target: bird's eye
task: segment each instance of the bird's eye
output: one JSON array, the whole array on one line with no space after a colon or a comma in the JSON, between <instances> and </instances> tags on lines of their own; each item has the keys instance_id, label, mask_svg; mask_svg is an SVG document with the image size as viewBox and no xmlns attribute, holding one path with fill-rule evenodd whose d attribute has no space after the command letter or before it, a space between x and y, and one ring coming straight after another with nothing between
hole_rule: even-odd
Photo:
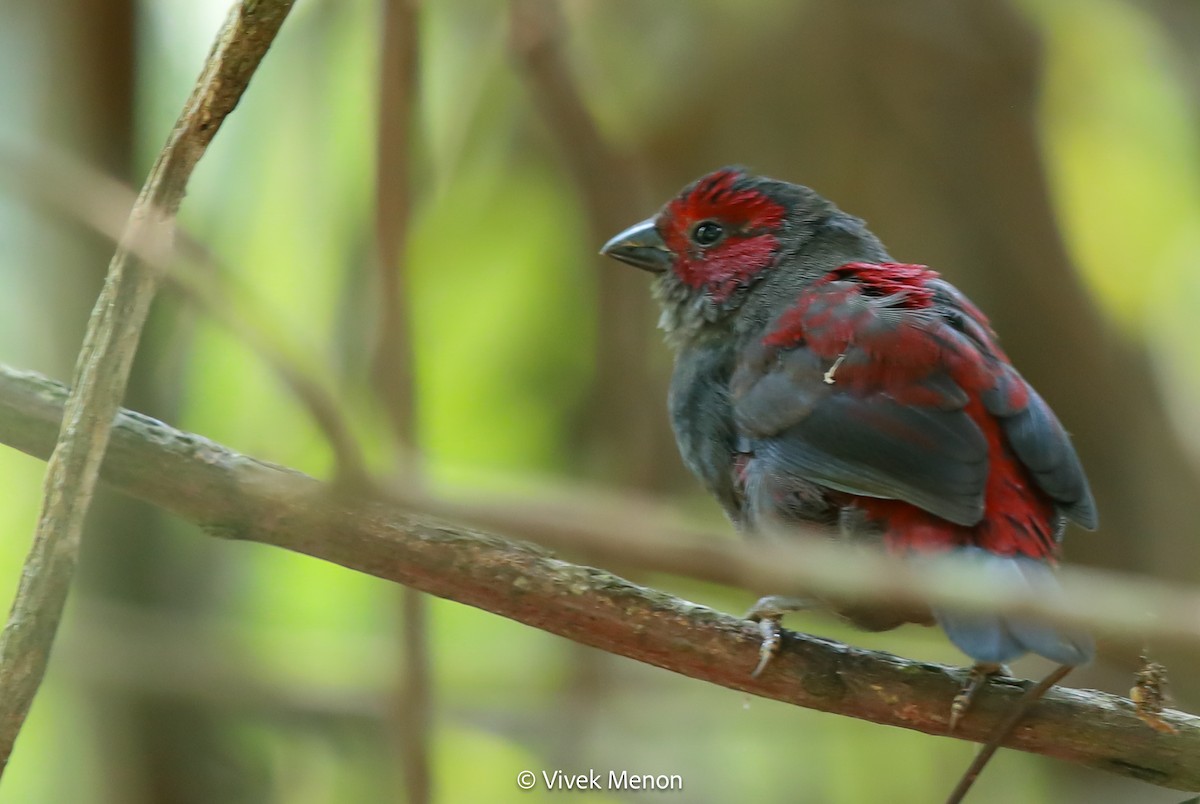
<instances>
[{"instance_id":1,"label":"bird's eye","mask_svg":"<svg viewBox=\"0 0 1200 804\"><path fill-rule=\"evenodd\" d=\"M702 221L695 226L691 233L691 239L698 245L705 247L713 245L721 239L724 234L724 230L721 225L713 221Z\"/></svg>"}]
</instances>

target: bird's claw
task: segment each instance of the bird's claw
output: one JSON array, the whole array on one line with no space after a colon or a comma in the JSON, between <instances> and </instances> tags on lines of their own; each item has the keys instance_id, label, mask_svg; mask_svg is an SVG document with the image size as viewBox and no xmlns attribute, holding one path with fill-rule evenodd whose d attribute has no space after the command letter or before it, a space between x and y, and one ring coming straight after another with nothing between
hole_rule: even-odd
<instances>
[{"instance_id":1,"label":"bird's claw","mask_svg":"<svg viewBox=\"0 0 1200 804\"><path fill-rule=\"evenodd\" d=\"M782 643L782 630L779 615L772 617L762 617L757 622L762 641L760 646L759 661L751 674L751 678L757 679L765 669L773 658L778 654Z\"/></svg>"},{"instance_id":2,"label":"bird's claw","mask_svg":"<svg viewBox=\"0 0 1200 804\"><path fill-rule=\"evenodd\" d=\"M969 708L975 696L991 676L1002 674L1007 674L1007 669L1002 665L991 663L978 663L972 667L962 688L955 696L952 703L948 727L948 733L953 733L961 719Z\"/></svg>"},{"instance_id":3,"label":"bird's claw","mask_svg":"<svg viewBox=\"0 0 1200 804\"><path fill-rule=\"evenodd\" d=\"M762 639L758 662L751 674L751 678L758 678L781 649L782 641L782 632L781 621L784 614L811 609L817 604L811 599L780 596L769 596L759 599L745 616L746 619L757 624Z\"/></svg>"}]
</instances>

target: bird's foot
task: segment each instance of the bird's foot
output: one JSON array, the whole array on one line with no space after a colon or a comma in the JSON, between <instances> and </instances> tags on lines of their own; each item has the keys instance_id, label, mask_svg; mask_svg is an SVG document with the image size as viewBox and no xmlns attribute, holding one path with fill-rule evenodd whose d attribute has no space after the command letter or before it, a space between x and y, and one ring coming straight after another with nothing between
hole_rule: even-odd
<instances>
[{"instance_id":1,"label":"bird's foot","mask_svg":"<svg viewBox=\"0 0 1200 804\"><path fill-rule=\"evenodd\" d=\"M744 618L756 623L762 639L759 660L750 678L758 678L779 651L782 643L782 631L780 623L785 614L814 608L818 604L811 599L782 596L767 596L758 600Z\"/></svg>"},{"instance_id":2,"label":"bird's foot","mask_svg":"<svg viewBox=\"0 0 1200 804\"><path fill-rule=\"evenodd\" d=\"M1009 671L1003 664L981 662L975 664L969 672L965 684L953 700L949 722L948 732L953 733L958 723L966 712L978 691L987 682L990 677L997 675L1008 675Z\"/></svg>"}]
</instances>

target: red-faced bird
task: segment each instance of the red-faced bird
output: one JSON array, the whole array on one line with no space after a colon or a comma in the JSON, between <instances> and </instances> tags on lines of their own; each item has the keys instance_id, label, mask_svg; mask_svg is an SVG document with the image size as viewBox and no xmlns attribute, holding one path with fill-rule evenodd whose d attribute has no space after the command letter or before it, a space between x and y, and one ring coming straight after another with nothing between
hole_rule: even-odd
<instances>
[{"instance_id":1,"label":"red-faced bird","mask_svg":"<svg viewBox=\"0 0 1200 804\"><path fill-rule=\"evenodd\" d=\"M835 539L872 544L904 557L954 553L975 563L999 582L1051 595L1058 589L1054 570L1067 520L1092 530L1098 519L1089 485L1068 435L1045 402L1012 366L982 312L951 284L926 266L895 262L865 224L807 187L726 168L686 186L652 218L619 233L601 253L656 274L653 291L662 308L660 325L676 355L669 397L670 418L683 460L741 531L785 535L800 523L823 528ZM861 628L885 631L906 622L939 623L951 641L975 661L977 671L955 705L953 722L985 674L1030 651L1067 666L1089 662L1095 649L1087 633L1016 617L929 610L842 607L839 613ZM784 612L810 606L810 601L773 597L762 599L749 616L765 623L761 670L778 644L778 621Z\"/></svg>"}]
</instances>

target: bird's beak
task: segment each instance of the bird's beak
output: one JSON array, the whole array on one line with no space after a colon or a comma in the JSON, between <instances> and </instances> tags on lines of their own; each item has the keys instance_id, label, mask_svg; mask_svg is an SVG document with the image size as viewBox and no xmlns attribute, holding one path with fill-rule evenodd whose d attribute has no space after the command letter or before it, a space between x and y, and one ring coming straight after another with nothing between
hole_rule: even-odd
<instances>
[{"instance_id":1,"label":"bird's beak","mask_svg":"<svg viewBox=\"0 0 1200 804\"><path fill-rule=\"evenodd\" d=\"M639 268L656 273L664 272L670 267L672 255L656 229L654 219L648 219L626 229L608 241L601 249L599 253Z\"/></svg>"}]
</instances>

